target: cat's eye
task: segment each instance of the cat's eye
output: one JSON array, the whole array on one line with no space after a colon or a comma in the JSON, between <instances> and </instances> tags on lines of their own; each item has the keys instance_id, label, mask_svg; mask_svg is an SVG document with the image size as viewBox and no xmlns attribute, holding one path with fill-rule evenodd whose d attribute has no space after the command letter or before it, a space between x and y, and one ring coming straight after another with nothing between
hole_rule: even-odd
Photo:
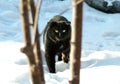
<instances>
[{"instance_id":1,"label":"cat's eye","mask_svg":"<svg viewBox=\"0 0 120 84\"><path fill-rule=\"evenodd\" d=\"M67 32L65 31L67 30L63 30L63 33Z\"/></svg>"},{"instance_id":2,"label":"cat's eye","mask_svg":"<svg viewBox=\"0 0 120 84\"><path fill-rule=\"evenodd\" d=\"M55 30L56 33L58 33L58 30Z\"/></svg>"}]
</instances>

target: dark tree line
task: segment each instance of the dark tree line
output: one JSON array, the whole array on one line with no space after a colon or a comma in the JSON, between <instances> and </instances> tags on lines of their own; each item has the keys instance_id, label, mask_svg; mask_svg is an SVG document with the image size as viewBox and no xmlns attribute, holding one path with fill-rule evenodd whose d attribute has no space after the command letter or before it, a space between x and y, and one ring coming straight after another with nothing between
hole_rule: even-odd
<instances>
[{"instance_id":1,"label":"dark tree line","mask_svg":"<svg viewBox=\"0 0 120 84\"><path fill-rule=\"evenodd\" d=\"M88 5L98 10L102 11L106 13L120 13L120 1L116 1L118 0L111 2L111 5L109 5L109 3L107 1L103 0L84 0Z\"/></svg>"}]
</instances>

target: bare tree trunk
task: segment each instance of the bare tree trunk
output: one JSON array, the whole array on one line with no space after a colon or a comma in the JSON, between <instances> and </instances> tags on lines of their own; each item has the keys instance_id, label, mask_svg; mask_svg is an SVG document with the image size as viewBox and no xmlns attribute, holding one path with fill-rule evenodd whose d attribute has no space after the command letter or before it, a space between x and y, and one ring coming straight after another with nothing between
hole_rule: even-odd
<instances>
[{"instance_id":1,"label":"bare tree trunk","mask_svg":"<svg viewBox=\"0 0 120 84\"><path fill-rule=\"evenodd\" d=\"M72 21L72 31L71 42L71 46L70 50L71 48L70 57L70 67L71 75L70 79L69 84L79 84L80 80L79 81L80 77L79 78L80 74L80 65L81 51L81 46L82 40L81 42L82 38L82 3L76 3L81 0L72 0L72 6L73 4L72 8L73 7L72 11L73 9L72 19L73 23Z\"/></svg>"},{"instance_id":2,"label":"bare tree trunk","mask_svg":"<svg viewBox=\"0 0 120 84\"><path fill-rule=\"evenodd\" d=\"M30 9L32 20L33 24L32 22L33 26L33 28L34 32L33 30L34 34L34 38L33 42L34 46L35 56L36 64L40 67L38 68L40 77L40 81L42 82L44 82L40 84L42 84L45 82L44 80L44 76L43 72L44 74L42 64L42 58L40 46L39 36L38 27L38 17L39 19L38 15L39 17L39 12L42 0L41 2L41 0L37 0L39 1L36 8L35 7L34 1L32 0L27 0L31 2L29 3Z\"/></svg>"},{"instance_id":3,"label":"bare tree trunk","mask_svg":"<svg viewBox=\"0 0 120 84\"><path fill-rule=\"evenodd\" d=\"M25 47L20 50L27 55L28 60L30 68L30 73L32 81L32 84L45 84L43 72L42 63L40 49L39 38L38 31L37 34L35 37L36 39L34 46L35 46L34 48L31 41L30 32L30 25L29 20L28 5L28 1L26 0L19 0L21 1L20 5L21 5L20 9L21 7L21 13L22 23L23 27L22 28L24 36ZM36 30L38 30L37 27Z\"/></svg>"}]
</instances>

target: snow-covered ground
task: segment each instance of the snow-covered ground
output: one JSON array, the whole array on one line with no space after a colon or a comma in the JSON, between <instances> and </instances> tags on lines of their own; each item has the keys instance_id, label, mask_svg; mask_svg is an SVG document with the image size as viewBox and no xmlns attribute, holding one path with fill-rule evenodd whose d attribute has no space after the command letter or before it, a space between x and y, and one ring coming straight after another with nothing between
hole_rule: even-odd
<instances>
[{"instance_id":1,"label":"snow-covered ground","mask_svg":"<svg viewBox=\"0 0 120 84\"><path fill-rule=\"evenodd\" d=\"M82 65L80 75L80 84L120 84L120 51L119 53L120 47L120 34L119 30L120 26L119 22L120 14L106 14L89 7L88 5L84 3L83 18L83 33L82 54L82 59L81 57ZM0 0L0 68L0 83L3 84L30 84L29 79L29 67L27 63L27 59L25 55L24 54L20 52L20 48L24 45L23 40L21 24L19 8L19 0ZM60 14L63 11L71 6L71 0L60 1L56 0L43 0L42 8L40 13L39 30L40 34L44 29L44 28L47 23L47 22L52 16ZM43 46L42 37L41 38L41 42L43 58L43 62L44 72L46 84L68 84L68 82L70 75L69 64L66 64L62 62L57 62L56 65L57 69L57 73L56 74L52 74L48 72L48 70L44 57L44 50ZM72 13L71 9L62 15L72 21L71 17ZM110 1L112 0L107 0Z\"/></svg>"}]
</instances>

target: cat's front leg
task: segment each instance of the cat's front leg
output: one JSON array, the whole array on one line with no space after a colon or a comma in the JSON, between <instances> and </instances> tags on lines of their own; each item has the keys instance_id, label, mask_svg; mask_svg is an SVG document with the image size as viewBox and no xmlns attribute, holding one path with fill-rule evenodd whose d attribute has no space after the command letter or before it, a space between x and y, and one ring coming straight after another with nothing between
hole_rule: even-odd
<instances>
[{"instance_id":1,"label":"cat's front leg","mask_svg":"<svg viewBox=\"0 0 120 84\"><path fill-rule=\"evenodd\" d=\"M45 55L47 64L48 66L48 70L49 68L50 73L56 73L55 66L55 55L46 53Z\"/></svg>"},{"instance_id":2,"label":"cat's front leg","mask_svg":"<svg viewBox=\"0 0 120 84\"><path fill-rule=\"evenodd\" d=\"M62 61L66 63L70 62L69 61L69 53L62 53Z\"/></svg>"}]
</instances>

